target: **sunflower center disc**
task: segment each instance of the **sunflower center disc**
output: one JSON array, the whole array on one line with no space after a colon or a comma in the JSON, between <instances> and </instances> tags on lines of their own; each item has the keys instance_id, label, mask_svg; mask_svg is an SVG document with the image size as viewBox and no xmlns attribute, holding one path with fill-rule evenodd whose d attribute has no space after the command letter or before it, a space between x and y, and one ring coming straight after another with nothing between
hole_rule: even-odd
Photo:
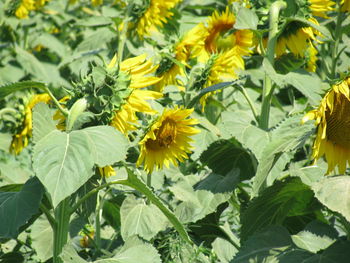
<instances>
[{"instance_id":1,"label":"sunflower center disc","mask_svg":"<svg viewBox=\"0 0 350 263\"><path fill-rule=\"evenodd\" d=\"M167 148L172 144L175 139L176 135L176 124L173 120L169 119L165 119L167 120L164 120L161 126L158 130L155 131L156 139L157 140L149 140L146 142L147 146L148 147L152 149Z\"/></svg>"},{"instance_id":2,"label":"sunflower center disc","mask_svg":"<svg viewBox=\"0 0 350 263\"><path fill-rule=\"evenodd\" d=\"M332 114L328 110L326 113L326 118L327 126L326 130L327 138L335 144L339 145L346 148L350 147L350 102L345 96L341 94L337 94L334 100L334 106Z\"/></svg>"}]
</instances>

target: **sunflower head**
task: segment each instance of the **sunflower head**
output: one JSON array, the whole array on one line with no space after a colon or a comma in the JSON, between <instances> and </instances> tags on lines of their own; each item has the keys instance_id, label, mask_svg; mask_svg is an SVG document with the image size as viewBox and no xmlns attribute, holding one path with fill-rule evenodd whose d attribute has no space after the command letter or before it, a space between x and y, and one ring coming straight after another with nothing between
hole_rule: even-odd
<instances>
[{"instance_id":1,"label":"sunflower head","mask_svg":"<svg viewBox=\"0 0 350 263\"><path fill-rule=\"evenodd\" d=\"M324 96L318 109L309 112L303 117L303 122L310 120L315 120L315 124L317 125L317 133L313 148L312 158L316 160L325 155L328 165L328 173L332 172L337 166L339 170L339 173L344 174L346 170L347 165L350 161L350 135L348 132L350 128L350 79L349 77L339 83L332 86L331 90Z\"/></svg>"},{"instance_id":2,"label":"sunflower head","mask_svg":"<svg viewBox=\"0 0 350 263\"><path fill-rule=\"evenodd\" d=\"M335 2L330 0L308 0L309 8L310 9L313 16L316 16L325 18L329 18L326 13L330 11L334 10L334 8Z\"/></svg>"},{"instance_id":3,"label":"sunflower head","mask_svg":"<svg viewBox=\"0 0 350 263\"><path fill-rule=\"evenodd\" d=\"M177 107L173 109L165 109L160 117L153 123L144 137L140 142L140 155L137 161L138 166L144 163L144 168L148 173L152 173L153 169L162 169L164 165L168 168L170 163L171 163L177 166L177 161L183 162L184 160L188 158L188 153L190 153L192 148L190 142L193 140L189 137L199 132L199 130L191 126L199 123L198 121L189 117L193 111L193 109L185 109Z\"/></svg>"}]
</instances>

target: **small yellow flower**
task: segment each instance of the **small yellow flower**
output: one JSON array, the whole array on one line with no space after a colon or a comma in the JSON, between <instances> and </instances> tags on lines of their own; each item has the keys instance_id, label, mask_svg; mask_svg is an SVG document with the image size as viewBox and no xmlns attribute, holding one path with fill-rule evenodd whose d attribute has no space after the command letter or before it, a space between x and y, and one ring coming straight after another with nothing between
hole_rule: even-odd
<instances>
[{"instance_id":1,"label":"small yellow flower","mask_svg":"<svg viewBox=\"0 0 350 263\"><path fill-rule=\"evenodd\" d=\"M335 5L335 2L334 2L330 0L308 0L309 4L309 9L310 7L313 16L317 16L325 18L329 18L326 14L326 12L334 10L333 6Z\"/></svg>"},{"instance_id":2,"label":"small yellow flower","mask_svg":"<svg viewBox=\"0 0 350 263\"><path fill-rule=\"evenodd\" d=\"M103 0L91 0L91 2L92 6L96 6L94 7L99 6L103 4Z\"/></svg>"},{"instance_id":3,"label":"small yellow flower","mask_svg":"<svg viewBox=\"0 0 350 263\"><path fill-rule=\"evenodd\" d=\"M173 16L173 13L169 10L175 7L178 3L183 0L151 0L147 9L139 19L136 26L137 28L137 32L140 38L147 36L153 31L158 31L157 27L158 28L163 27L163 24L167 23L167 19Z\"/></svg>"},{"instance_id":4,"label":"small yellow flower","mask_svg":"<svg viewBox=\"0 0 350 263\"><path fill-rule=\"evenodd\" d=\"M10 146L10 152L15 154L17 155L18 154L28 145L29 139L32 135L32 110L37 103L41 102L48 103L51 99L49 95L47 94L38 94L40 95L35 95L30 99L29 103L25 106L24 119L22 124L22 128L20 132L14 135Z\"/></svg>"},{"instance_id":5,"label":"small yellow flower","mask_svg":"<svg viewBox=\"0 0 350 263\"><path fill-rule=\"evenodd\" d=\"M113 176L117 175L116 174L116 173L112 166L108 165L110 166L100 167L98 167L99 171L101 176L107 178Z\"/></svg>"},{"instance_id":6,"label":"small yellow flower","mask_svg":"<svg viewBox=\"0 0 350 263\"><path fill-rule=\"evenodd\" d=\"M140 142L140 155L137 161L137 166L144 164L144 168L148 173L152 173L154 166L157 170L163 168L163 166L169 167L170 162L176 166L178 161L182 162L188 158L188 153L190 153L192 148L190 144L193 140L189 137L199 132L199 130L191 126L199 123L198 121L189 117L194 109L183 109L177 107L173 109L165 109L159 119L153 123L145 136Z\"/></svg>"},{"instance_id":7,"label":"small yellow flower","mask_svg":"<svg viewBox=\"0 0 350 263\"><path fill-rule=\"evenodd\" d=\"M37 10L44 6L46 2L50 1L48 0L22 0L20 4L15 12L16 17L20 18L21 19L28 18L29 13L30 11Z\"/></svg>"},{"instance_id":8,"label":"small yellow flower","mask_svg":"<svg viewBox=\"0 0 350 263\"><path fill-rule=\"evenodd\" d=\"M159 82L161 78L150 76L145 76L156 71L157 67L152 65L150 61L146 60L146 54L137 57L128 59L122 62L121 61L120 70L126 74L128 74L131 80L129 87L131 89L131 93L119 111L116 111L113 119L110 124L124 134L127 135L128 131L136 130L137 119L136 112L141 112L147 114L152 114L156 113L146 100L151 100L161 98L162 94L158 92L147 90L143 90L141 89L155 84ZM115 56L108 67L111 68L116 65L117 58Z\"/></svg>"},{"instance_id":9,"label":"small yellow flower","mask_svg":"<svg viewBox=\"0 0 350 263\"><path fill-rule=\"evenodd\" d=\"M340 83L333 85L330 91L328 91L322 100L318 108L307 113L302 120L303 123L309 120L314 120L317 127L317 133L313 148L313 152L312 157L315 161L325 155L328 165L328 169L327 174L333 171L338 166L339 174L344 174L346 170L347 165L350 161L350 82L350 78L348 77Z\"/></svg>"}]
</instances>

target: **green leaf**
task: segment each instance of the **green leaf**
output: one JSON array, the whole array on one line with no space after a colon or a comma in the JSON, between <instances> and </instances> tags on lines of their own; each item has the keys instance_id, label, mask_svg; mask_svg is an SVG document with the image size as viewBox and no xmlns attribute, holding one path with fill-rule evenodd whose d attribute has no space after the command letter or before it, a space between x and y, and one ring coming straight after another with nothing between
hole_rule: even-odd
<instances>
[{"instance_id":1,"label":"green leaf","mask_svg":"<svg viewBox=\"0 0 350 263\"><path fill-rule=\"evenodd\" d=\"M128 174L128 178L127 181L121 183L128 186L129 186L142 193L155 205L159 208L172 224L184 241L185 241L191 244L192 242L189 237L184 227L177 217L175 215L154 193L129 169L127 169Z\"/></svg>"},{"instance_id":2,"label":"green leaf","mask_svg":"<svg viewBox=\"0 0 350 263\"><path fill-rule=\"evenodd\" d=\"M335 229L328 225L318 221L314 221L307 225L305 229L297 234L292 236L292 240L298 247L309 251L313 253L316 253L321 250L324 250L335 242L337 238L337 233Z\"/></svg>"},{"instance_id":3,"label":"green leaf","mask_svg":"<svg viewBox=\"0 0 350 263\"><path fill-rule=\"evenodd\" d=\"M44 89L45 88L45 84L40 82L30 81L23 81L21 82L11 83L0 86L0 98L3 98L8 95L14 92L25 89L36 88Z\"/></svg>"},{"instance_id":4,"label":"green leaf","mask_svg":"<svg viewBox=\"0 0 350 263\"><path fill-rule=\"evenodd\" d=\"M96 126L81 130L65 133L55 130L49 133L34 146L33 167L36 174L47 189L51 196L53 204L56 208L59 202L76 191L92 176L94 163L102 167L125 159L127 149L126 144L126 139L117 131L113 127L105 126Z\"/></svg>"},{"instance_id":5,"label":"green leaf","mask_svg":"<svg viewBox=\"0 0 350 263\"><path fill-rule=\"evenodd\" d=\"M12 141L12 135L9 133L0 133L0 150L2 150L6 152L8 152Z\"/></svg>"},{"instance_id":6,"label":"green leaf","mask_svg":"<svg viewBox=\"0 0 350 263\"><path fill-rule=\"evenodd\" d=\"M239 9L234 26L235 29L249 29L256 30L259 20L255 12L250 9L243 7Z\"/></svg>"},{"instance_id":7,"label":"green leaf","mask_svg":"<svg viewBox=\"0 0 350 263\"><path fill-rule=\"evenodd\" d=\"M314 184L312 188L315 193L315 195L319 201L327 207L332 210L341 213L349 222L350 220L350 176L341 175L343 176L326 177L319 182Z\"/></svg>"},{"instance_id":8,"label":"green leaf","mask_svg":"<svg viewBox=\"0 0 350 263\"><path fill-rule=\"evenodd\" d=\"M306 260L302 263L348 263L350 256L350 242L348 241L339 241L334 244L325 250L323 253L315 255L307 260Z\"/></svg>"},{"instance_id":9,"label":"green leaf","mask_svg":"<svg viewBox=\"0 0 350 263\"><path fill-rule=\"evenodd\" d=\"M251 235L269 225L281 225L289 215L290 216L308 214L313 212L314 198L312 190L307 186L303 184L299 178L288 178L287 180L275 182L275 184L267 188L261 193L259 197L253 199L249 204L246 210L241 215L242 228L241 229L241 238L246 239Z\"/></svg>"},{"instance_id":10,"label":"green leaf","mask_svg":"<svg viewBox=\"0 0 350 263\"><path fill-rule=\"evenodd\" d=\"M34 222L31 228L31 234L32 246L35 250L37 259L42 262L46 261L52 257L53 249L53 233L52 228L47 219L45 216L41 216Z\"/></svg>"},{"instance_id":11,"label":"green leaf","mask_svg":"<svg viewBox=\"0 0 350 263\"><path fill-rule=\"evenodd\" d=\"M232 169L232 170L228 172L225 176L219 174L213 173L209 174L206 178L199 182L196 186L196 190L207 190L213 193L219 193L232 192L235 188L237 184L240 180L240 170L235 168Z\"/></svg>"},{"instance_id":12,"label":"green leaf","mask_svg":"<svg viewBox=\"0 0 350 263\"><path fill-rule=\"evenodd\" d=\"M158 232L164 230L167 226L168 220L156 206L152 204L148 205L141 199L137 200L134 196L130 195L123 202L120 210L121 220L121 235L125 241L126 240L133 235L137 235L148 241L152 239Z\"/></svg>"},{"instance_id":13,"label":"green leaf","mask_svg":"<svg viewBox=\"0 0 350 263\"><path fill-rule=\"evenodd\" d=\"M18 192L4 192L0 191L0 238L16 238L19 232L19 228L27 223L30 218L35 214L38 213L39 205L41 201L44 189L38 179L34 177L34 178L28 180L21 190Z\"/></svg>"},{"instance_id":14,"label":"green leaf","mask_svg":"<svg viewBox=\"0 0 350 263\"><path fill-rule=\"evenodd\" d=\"M263 59L263 66L264 70L268 75L276 84L282 88L291 85L301 92L304 95L308 98L310 103L317 106L321 99L320 93L322 92L322 84L321 80L315 73L311 73L306 71L302 69L297 70L284 75L282 74L278 74L267 59ZM305 85L306 82L309 85Z\"/></svg>"},{"instance_id":15,"label":"green leaf","mask_svg":"<svg viewBox=\"0 0 350 263\"><path fill-rule=\"evenodd\" d=\"M242 179L250 179L255 173L256 161L252 157L244 148L240 147L237 143L235 144L230 141L226 140L218 140L210 145L206 151L204 151L200 157L200 161L207 166L213 170L213 172L223 175L228 174L232 169L237 168L240 170L240 175Z\"/></svg>"},{"instance_id":16,"label":"green leaf","mask_svg":"<svg viewBox=\"0 0 350 263\"><path fill-rule=\"evenodd\" d=\"M61 254L60 253L60 258L66 263L87 263L87 261L86 261L79 256L71 243L67 243L63 248Z\"/></svg>"},{"instance_id":17,"label":"green leaf","mask_svg":"<svg viewBox=\"0 0 350 263\"><path fill-rule=\"evenodd\" d=\"M92 34L87 37L77 46L76 50L79 51L87 51L94 50L97 48L102 47L114 37L116 37L116 34L107 27L103 27L99 29L98 29Z\"/></svg>"},{"instance_id":18,"label":"green leaf","mask_svg":"<svg viewBox=\"0 0 350 263\"><path fill-rule=\"evenodd\" d=\"M33 139L34 143L38 142L41 138L43 138L51 132L56 129L56 124L54 120L53 121L53 116L52 112L47 104L40 102L33 108Z\"/></svg>"},{"instance_id":19,"label":"green leaf","mask_svg":"<svg viewBox=\"0 0 350 263\"><path fill-rule=\"evenodd\" d=\"M37 79L46 81L50 79L48 73L43 65L34 55L23 49L18 46L16 46L16 58L19 63L20 63L22 67L26 72L31 74Z\"/></svg>"},{"instance_id":20,"label":"green leaf","mask_svg":"<svg viewBox=\"0 0 350 263\"><path fill-rule=\"evenodd\" d=\"M301 119L301 115L295 115L284 120L276 129L271 132L271 140L269 144L264 148L261 155L263 158L260 159L259 162L256 175L253 180L253 195L255 196L263 189L267 186L266 181L267 177L274 165L284 152L287 152L295 149L301 146L305 140L310 134L313 128L312 123L303 125L300 124Z\"/></svg>"}]
</instances>

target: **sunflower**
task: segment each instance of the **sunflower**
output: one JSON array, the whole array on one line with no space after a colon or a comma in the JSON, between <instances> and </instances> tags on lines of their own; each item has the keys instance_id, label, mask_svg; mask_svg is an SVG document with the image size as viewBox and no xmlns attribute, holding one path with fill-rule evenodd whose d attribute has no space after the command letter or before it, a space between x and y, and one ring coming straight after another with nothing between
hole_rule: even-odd
<instances>
[{"instance_id":1,"label":"sunflower","mask_svg":"<svg viewBox=\"0 0 350 263\"><path fill-rule=\"evenodd\" d=\"M29 102L25 107L24 114L24 118L22 124L21 130L16 134L13 136L12 141L10 147L10 152L15 154L17 155L18 154L28 145L29 139L32 135L32 110L37 103L41 102L48 103L51 99L49 95L47 94L38 94L40 95L35 95L31 98Z\"/></svg>"},{"instance_id":2,"label":"sunflower","mask_svg":"<svg viewBox=\"0 0 350 263\"><path fill-rule=\"evenodd\" d=\"M341 11L344 12L350 12L350 0L342 0L341 3Z\"/></svg>"},{"instance_id":3,"label":"sunflower","mask_svg":"<svg viewBox=\"0 0 350 263\"><path fill-rule=\"evenodd\" d=\"M107 178L113 176L117 175L116 174L116 173L112 166L108 165L109 166L102 167L98 167L99 171L101 176Z\"/></svg>"},{"instance_id":4,"label":"sunflower","mask_svg":"<svg viewBox=\"0 0 350 263\"><path fill-rule=\"evenodd\" d=\"M253 32L249 30L237 30L233 31L233 27L235 23L236 19L234 14L227 7L224 13L220 13L215 11L212 16L208 19L206 27L204 27L205 33L204 45L199 56L199 61L204 62L208 60L211 54L226 51L231 49L235 49L237 54L242 56L251 54L250 48L253 47Z\"/></svg>"},{"instance_id":5,"label":"sunflower","mask_svg":"<svg viewBox=\"0 0 350 263\"><path fill-rule=\"evenodd\" d=\"M163 113L151 126L148 132L140 142L140 155L137 161L137 167L143 163L144 163L144 169L151 174L155 166L157 170L163 168L164 164L167 168L171 162L177 167L177 161L183 162L184 160L188 158L188 153L190 153L192 148L190 144L193 140L189 137L199 132L199 130L191 126L199 123L198 121L189 117L194 109L184 109L177 107L173 109L164 109Z\"/></svg>"},{"instance_id":6,"label":"sunflower","mask_svg":"<svg viewBox=\"0 0 350 263\"><path fill-rule=\"evenodd\" d=\"M309 120L316 120L315 124L317 125L317 133L313 148L312 158L316 160L324 155L328 163L328 169L327 174L333 171L337 165L340 174L344 174L346 170L347 165L350 161L350 87L350 76L340 83L333 85L330 91L328 91L322 100L318 108L307 113L302 120L303 123Z\"/></svg>"},{"instance_id":7,"label":"sunflower","mask_svg":"<svg viewBox=\"0 0 350 263\"><path fill-rule=\"evenodd\" d=\"M329 18L326 14L326 12L334 10L333 6L335 5L335 2L334 2L330 0L308 0L309 4L309 7L311 11L313 16L316 16L325 18Z\"/></svg>"},{"instance_id":8,"label":"sunflower","mask_svg":"<svg viewBox=\"0 0 350 263\"><path fill-rule=\"evenodd\" d=\"M235 49L230 50L222 53L221 54L212 56L212 62L209 61L209 73L203 86L203 89L219 83L227 81L231 81L238 78L236 70L244 70L244 62L243 58L239 55ZM207 98L217 92L210 92L205 94L205 95L201 97L200 102L202 106L203 111L206 104Z\"/></svg>"},{"instance_id":9,"label":"sunflower","mask_svg":"<svg viewBox=\"0 0 350 263\"><path fill-rule=\"evenodd\" d=\"M50 1L48 0L22 0L20 4L16 10L15 13L16 16L21 19L28 18L29 12L35 10L37 10L44 6L46 2Z\"/></svg>"},{"instance_id":10,"label":"sunflower","mask_svg":"<svg viewBox=\"0 0 350 263\"><path fill-rule=\"evenodd\" d=\"M138 118L137 119L136 112L141 112L147 114L153 114L157 112L152 109L147 100L157 99L162 97L162 94L158 92L147 90L143 90L141 89L155 84L160 81L160 77L144 76L156 71L157 66L153 66L151 62L146 59L146 54L122 61L119 69L130 77L130 83L129 88L131 92L129 96L121 107L120 110L116 111L110 125L114 127L127 136L128 131L135 130ZM117 61L116 55L108 66L109 69L115 66Z\"/></svg>"},{"instance_id":11,"label":"sunflower","mask_svg":"<svg viewBox=\"0 0 350 263\"><path fill-rule=\"evenodd\" d=\"M142 38L146 36L150 35L151 31L157 31L157 28L163 27L163 24L167 23L167 19L173 16L173 13L169 10L175 7L178 3L183 0L150 0L148 7L139 19L137 23L136 28L138 35Z\"/></svg>"},{"instance_id":12,"label":"sunflower","mask_svg":"<svg viewBox=\"0 0 350 263\"><path fill-rule=\"evenodd\" d=\"M189 67L187 61L192 57L198 56L201 51L201 49L204 45L205 32L203 23L193 28L188 32L185 35L174 47L175 59L181 63L185 66ZM160 69L156 70L162 72L158 75L162 78L155 86L156 90L162 92L165 86L172 84L177 84L177 87L181 90L183 90L182 84L175 78L179 75L183 76L185 75L184 68L173 62L165 58L165 66L163 66L161 61ZM169 67L170 64L170 68L164 70L163 67Z\"/></svg>"}]
</instances>

